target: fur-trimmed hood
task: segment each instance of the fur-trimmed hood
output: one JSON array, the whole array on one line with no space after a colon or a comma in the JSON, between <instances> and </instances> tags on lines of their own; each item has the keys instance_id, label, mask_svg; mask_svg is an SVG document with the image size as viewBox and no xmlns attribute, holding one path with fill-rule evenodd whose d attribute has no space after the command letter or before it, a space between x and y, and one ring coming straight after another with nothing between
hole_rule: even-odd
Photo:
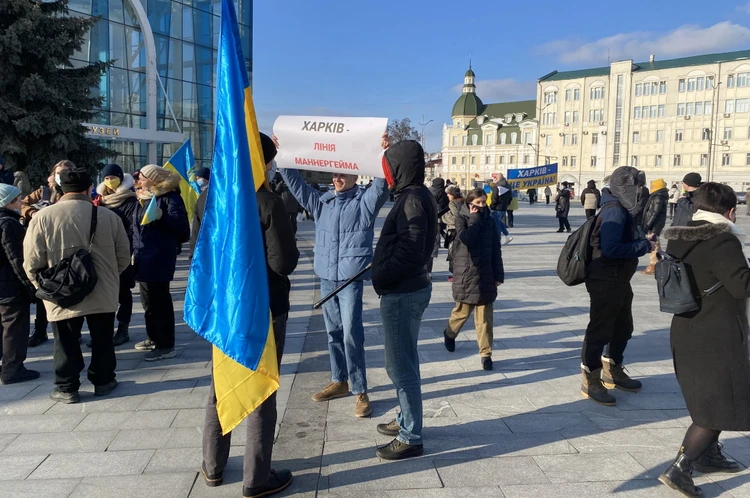
<instances>
[{"instance_id":1,"label":"fur-trimmed hood","mask_svg":"<svg viewBox=\"0 0 750 498\"><path fill-rule=\"evenodd\" d=\"M701 242L712 238L723 233L731 233L731 226L728 224L720 224L705 222L692 222L687 226L679 226L667 228L662 234L667 240L674 241L679 240L685 242Z\"/></svg>"},{"instance_id":2,"label":"fur-trimmed hood","mask_svg":"<svg viewBox=\"0 0 750 498\"><path fill-rule=\"evenodd\" d=\"M172 172L168 179L158 183L154 184L150 189L151 192L158 197L167 193L174 191L179 193L180 191L179 184L180 186L181 177L176 173Z\"/></svg>"}]
</instances>

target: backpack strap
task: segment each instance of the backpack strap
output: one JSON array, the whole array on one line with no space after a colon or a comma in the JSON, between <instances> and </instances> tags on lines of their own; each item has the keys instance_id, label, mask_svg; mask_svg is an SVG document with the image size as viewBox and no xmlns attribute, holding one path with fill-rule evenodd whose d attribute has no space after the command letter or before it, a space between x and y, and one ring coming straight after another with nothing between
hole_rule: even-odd
<instances>
[{"instance_id":1,"label":"backpack strap","mask_svg":"<svg viewBox=\"0 0 750 498\"><path fill-rule=\"evenodd\" d=\"M93 242L96 231L98 221L97 219L98 207L92 204L92 213L90 227L90 238L89 253L93 245Z\"/></svg>"}]
</instances>

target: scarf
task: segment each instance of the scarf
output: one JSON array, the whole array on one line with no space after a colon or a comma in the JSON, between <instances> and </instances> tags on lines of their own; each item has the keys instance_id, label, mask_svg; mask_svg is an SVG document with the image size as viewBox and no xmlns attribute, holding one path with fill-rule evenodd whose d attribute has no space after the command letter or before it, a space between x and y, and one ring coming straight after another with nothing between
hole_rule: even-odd
<instances>
[{"instance_id":1,"label":"scarf","mask_svg":"<svg viewBox=\"0 0 750 498\"><path fill-rule=\"evenodd\" d=\"M119 191L119 190L110 194L101 194L101 201L102 205L111 208L118 208L128 199L136 196L136 193L131 190Z\"/></svg>"}]
</instances>

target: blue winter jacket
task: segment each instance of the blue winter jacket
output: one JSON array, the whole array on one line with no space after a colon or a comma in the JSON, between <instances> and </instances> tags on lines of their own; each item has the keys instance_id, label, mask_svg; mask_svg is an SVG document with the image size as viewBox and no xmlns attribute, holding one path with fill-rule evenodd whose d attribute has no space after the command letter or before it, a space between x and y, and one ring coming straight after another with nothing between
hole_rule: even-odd
<instances>
[{"instance_id":1,"label":"blue winter jacket","mask_svg":"<svg viewBox=\"0 0 750 498\"><path fill-rule=\"evenodd\" d=\"M378 212L388 199L389 193L385 179L375 179L371 187L364 191L357 186L345 192L322 192L306 183L299 172L293 169L280 169L281 176L295 198L304 209L313 214L316 224L316 238L314 250L314 270L316 275L323 279L334 281L346 281L365 268L372 261L373 253L374 225ZM360 278L369 278L369 272Z\"/></svg>"}]
</instances>

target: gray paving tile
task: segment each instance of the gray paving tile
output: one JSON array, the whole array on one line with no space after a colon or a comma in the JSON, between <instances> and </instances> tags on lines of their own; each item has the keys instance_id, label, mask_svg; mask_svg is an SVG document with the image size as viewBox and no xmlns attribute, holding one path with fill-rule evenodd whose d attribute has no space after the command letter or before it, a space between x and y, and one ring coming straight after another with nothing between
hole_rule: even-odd
<instances>
[{"instance_id":1,"label":"gray paving tile","mask_svg":"<svg viewBox=\"0 0 750 498\"><path fill-rule=\"evenodd\" d=\"M598 482L591 483L571 483L510 485L500 486L506 498L597 498L605 496L613 496L614 493L608 483Z\"/></svg>"},{"instance_id":2,"label":"gray paving tile","mask_svg":"<svg viewBox=\"0 0 750 498\"><path fill-rule=\"evenodd\" d=\"M70 496L70 498L97 498L105 496L109 498L183 498L188 496L197 476L196 472L184 472L186 473L129 475L113 477L88 477L83 479Z\"/></svg>"},{"instance_id":3,"label":"gray paving tile","mask_svg":"<svg viewBox=\"0 0 750 498\"><path fill-rule=\"evenodd\" d=\"M20 435L0 453L3 456L12 455L35 454L70 453L82 453L101 452L105 451L110 443L117 436L117 431L97 431L87 432L83 431L77 432L47 433L26 433Z\"/></svg>"},{"instance_id":4,"label":"gray paving tile","mask_svg":"<svg viewBox=\"0 0 750 498\"><path fill-rule=\"evenodd\" d=\"M153 454L153 450L144 450L140 451L104 452L72 454L57 454L51 455L31 474L30 479L50 479L84 477L117 476L141 474L145 468Z\"/></svg>"},{"instance_id":5,"label":"gray paving tile","mask_svg":"<svg viewBox=\"0 0 750 498\"><path fill-rule=\"evenodd\" d=\"M16 434L0 434L0 452L12 442L18 435Z\"/></svg>"},{"instance_id":6,"label":"gray paving tile","mask_svg":"<svg viewBox=\"0 0 750 498\"><path fill-rule=\"evenodd\" d=\"M169 428L171 424L177 414L177 410L154 410L150 411L123 412L105 413L91 413L76 427L76 431L106 430L143 429Z\"/></svg>"},{"instance_id":7,"label":"gray paving tile","mask_svg":"<svg viewBox=\"0 0 750 498\"><path fill-rule=\"evenodd\" d=\"M0 469L3 469L0 473L0 481L9 481L26 479L48 456L44 454L42 455L20 455L4 456L0 455ZM3 485L0 485L1 490Z\"/></svg>"},{"instance_id":8,"label":"gray paving tile","mask_svg":"<svg viewBox=\"0 0 750 498\"><path fill-rule=\"evenodd\" d=\"M194 409L183 409L179 410L170 427L199 427L203 425L205 418L205 408L196 408Z\"/></svg>"},{"instance_id":9,"label":"gray paving tile","mask_svg":"<svg viewBox=\"0 0 750 498\"><path fill-rule=\"evenodd\" d=\"M208 400L208 396L203 394L168 394L157 393L148 396L139 407L138 410L154 410L177 409L205 408Z\"/></svg>"},{"instance_id":10,"label":"gray paving tile","mask_svg":"<svg viewBox=\"0 0 750 498\"><path fill-rule=\"evenodd\" d=\"M9 415L0 418L0 434L40 433L43 432L66 432L72 430L84 419L85 415L81 414L51 415Z\"/></svg>"},{"instance_id":11,"label":"gray paving tile","mask_svg":"<svg viewBox=\"0 0 750 498\"><path fill-rule=\"evenodd\" d=\"M29 480L3 481L0 487L0 498L37 498L41 497L50 498L67 498L79 483L80 479L72 479Z\"/></svg>"},{"instance_id":12,"label":"gray paving tile","mask_svg":"<svg viewBox=\"0 0 750 498\"><path fill-rule=\"evenodd\" d=\"M492 487L451 488L433 489L398 490L388 491L386 495L389 498L400 498L407 496L410 498L464 498L474 496L492 498L503 498L505 496L498 486ZM343 498L345 496L339 495Z\"/></svg>"},{"instance_id":13,"label":"gray paving tile","mask_svg":"<svg viewBox=\"0 0 750 498\"><path fill-rule=\"evenodd\" d=\"M552 483L601 482L612 480L649 479L654 477L648 475L646 469L627 453L620 454L582 454L561 456L557 455L545 455L532 457Z\"/></svg>"},{"instance_id":14,"label":"gray paving tile","mask_svg":"<svg viewBox=\"0 0 750 498\"><path fill-rule=\"evenodd\" d=\"M435 465L444 485L451 488L472 487L494 485L502 486L512 484L548 483L550 482L532 457L504 457L502 458L488 458L477 460L457 460L445 459L435 460Z\"/></svg>"},{"instance_id":15,"label":"gray paving tile","mask_svg":"<svg viewBox=\"0 0 750 498\"><path fill-rule=\"evenodd\" d=\"M650 480L639 480L620 482L613 482L609 483L618 498L679 498L681 494L668 488L656 479ZM725 491L719 484L711 483L701 483L700 486L703 491L706 498L744 498L750 495L742 494L741 488L735 488L731 489L731 494Z\"/></svg>"},{"instance_id":16,"label":"gray paving tile","mask_svg":"<svg viewBox=\"0 0 750 498\"><path fill-rule=\"evenodd\" d=\"M172 437L176 429L166 428L160 428L158 429L132 429L122 430L118 432L110 444L107 450L113 451L156 449L165 447L170 438Z\"/></svg>"}]
</instances>

